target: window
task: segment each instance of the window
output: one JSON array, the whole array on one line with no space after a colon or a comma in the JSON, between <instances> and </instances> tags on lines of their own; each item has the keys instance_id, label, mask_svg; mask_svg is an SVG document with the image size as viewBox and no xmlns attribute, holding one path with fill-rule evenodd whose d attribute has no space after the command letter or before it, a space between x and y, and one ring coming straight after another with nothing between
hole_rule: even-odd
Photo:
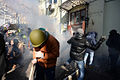
<instances>
[{"instance_id":1,"label":"window","mask_svg":"<svg viewBox=\"0 0 120 80\"><path fill-rule=\"evenodd\" d=\"M82 22L85 18L85 10L81 10L81 20Z\"/></svg>"},{"instance_id":2,"label":"window","mask_svg":"<svg viewBox=\"0 0 120 80\"><path fill-rule=\"evenodd\" d=\"M71 24L74 24L75 13L71 13Z\"/></svg>"},{"instance_id":3,"label":"window","mask_svg":"<svg viewBox=\"0 0 120 80\"><path fill-rule=\"evenodd\" d=\"M57 0L54 0L54 3L57 3Z\"/></svg>"},{"instance_id":4,"label":"window","mask_svg":"<svg viewBox=\"0 0 120 80\"><path fill-rule=\"evenodd\" d=\"M52 4L52 0L49 0L49 3Z\"/></svg>"},{"instance_id":5,"label":"window","mask_svg":"<svg viewBox=\"0 0 120 80\"><path fill-rule=\"evenodd\" d=\"M50 4L55 3L57 3L57 0L49 0L49 2ZM53 3L53 1L54 1L54 2Z\"/></svg>"},{"instance_id":6,"label":"window","mask_svg":"<svg viewBox=\"0 0 120 80\"><path fill-rule=\"evenodd\" d=\"M80 24L80 12L76 12L76 24Z\"/></svg>"},{"instance_id":7,"label":"window","mask_svg":"<svg viewBox=\"0 0 120 80\"><path fill-rule=\"evenodd\" d=\"M82 10L75 12L71 13L70 16L71 25L80 25L85 18L86 13L84 8L83 10Z\"/></svg>"}]
</instances>

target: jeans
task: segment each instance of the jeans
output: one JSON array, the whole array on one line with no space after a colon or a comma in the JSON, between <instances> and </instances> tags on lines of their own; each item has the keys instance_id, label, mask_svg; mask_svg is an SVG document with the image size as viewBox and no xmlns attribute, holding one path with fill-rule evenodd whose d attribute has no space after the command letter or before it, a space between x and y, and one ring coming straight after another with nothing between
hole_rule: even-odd
<instances>
[{"instance_id":1,"label":"jeans","mask_svg":"<svg viewBox=\"0 0 120 80\"><path fill-rule=\"evenodd\" d=\"M78 79L79 80L83 80L84 78L84 61L74 61L77 63L79 70L79 74L80 72Z\"/></svg>"},{"instance_id":2,"label":"jeans","mask_svg":"<svg viewBox=\"0 0 120 80\"><path fill-rule=\"evenodd\" d=\"M33 80L55 80L55 66L54 66L50 68L44 68L42 67L38 64L36 64L35 77L35 79Z\"/></svg>"},{"instance_id":3,"label":"jeans","mask_svg":"<svg viewBox=\"0 0 120 80\"><path fill-rule=\"evenodd\" d=\"M89 62L90 60L89 65L91 65L92 64L94 55L94 52L92 51L93 52L85 53L84 60L85 65L87 63L87 59L90 54L90 58Z\"/></svg>"}]
</instances>

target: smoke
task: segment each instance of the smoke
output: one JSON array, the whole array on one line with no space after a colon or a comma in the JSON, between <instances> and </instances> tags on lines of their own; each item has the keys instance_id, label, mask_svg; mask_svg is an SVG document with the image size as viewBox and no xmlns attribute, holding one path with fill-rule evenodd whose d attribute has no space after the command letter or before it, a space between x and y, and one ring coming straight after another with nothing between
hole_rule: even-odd
<instances>
[{"instance_id":1,"label":"smoke","mask_svg":"<svg viewBox=\"0 0 120 80\"><path fill-rule=\"evenodd\" d=\"M59 30L60 25L55 18L51 18L48 16L44 15L40 15L39 13L40 12L39 9L40 2L39 4L38 0L5 0L5 3L8 5L6 6L13 10L18 14L21 14L24 18L25 16L25 20L27 23L28 27L30 27L32 29L37 29L41 27L47 29L49 33L53 35L53 36L57 38L57 39L60 43L60 58L59 56L57 65L59 65L66 61L69 57L70 46L67 44L67 40L70 39L71 36L70 36L69 32L66 32L62 34L61 33Z\"/></svg>"},{"instance_id":2,"label":"smoke","mask_svg":"<svg viewBox=\"0 0 120 80\"><path fill-rule=\"evenodd\" d=\"M16 12L17 13L26 15L24 14L28 15L25 13L30 13L28 14L32 13L30 12L35 13L31 11L36 11L38 8L37 9L38 4L37 0L4 0L8 7ZM33 9L34 10L32 10L32 9Z\"/></svg>"}]
</instances>

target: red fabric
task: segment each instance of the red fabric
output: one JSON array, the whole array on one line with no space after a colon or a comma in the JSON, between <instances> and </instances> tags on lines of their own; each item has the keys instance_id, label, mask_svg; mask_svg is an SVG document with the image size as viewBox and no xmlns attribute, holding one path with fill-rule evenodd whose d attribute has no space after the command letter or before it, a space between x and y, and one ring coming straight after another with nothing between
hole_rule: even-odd
<instances>
[{"instance_id":1,"label":"red fabric","mask_svg":"<svg viewBox=\"0 0 120 80\"><path fill-rule=\"evenodd\" d=\"M68 25L67 28L69 30L71 30L71 25Z\"/></svg>"},{"instance_id":2,"label":"red fabric","mask_svg":"<svg viewBox=\"0 0 120 80\"><path fill-rule=\"evenodd\" d=\"M85 33L85 21L83 21L82 24L82 28Z\"/></svg>"}]
</instances>

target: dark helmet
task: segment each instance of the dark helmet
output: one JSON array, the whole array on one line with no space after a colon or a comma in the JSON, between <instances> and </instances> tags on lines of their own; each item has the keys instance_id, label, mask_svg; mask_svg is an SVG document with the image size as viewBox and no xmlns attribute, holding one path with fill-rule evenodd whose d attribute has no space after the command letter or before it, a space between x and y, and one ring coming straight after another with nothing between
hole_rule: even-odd
<instances>
[{"instance_id":1,"label":"dark helmet","mask_svg":"<svg viewBox=\"0 0 120 80\"><path fill-rule=\"evenodd\" d=\"M111 36L112 35L117 34L117 31L113 29L114 30L112 30L109 32Z\"/></svg>"}]
</instances>

